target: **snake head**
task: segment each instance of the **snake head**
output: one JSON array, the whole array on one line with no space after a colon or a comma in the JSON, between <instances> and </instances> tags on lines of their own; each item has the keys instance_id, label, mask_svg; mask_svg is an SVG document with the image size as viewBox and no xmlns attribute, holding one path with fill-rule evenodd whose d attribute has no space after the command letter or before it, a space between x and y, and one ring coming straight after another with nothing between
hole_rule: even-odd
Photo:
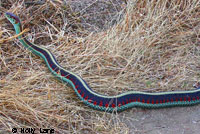
<instances>
[{"instance_id":1,"label":"snake head","mask_svg":"<svg viewBox=\"0 0 200 134\"><path fill-rule=\"evenodd\" d=\"M13 25L20 24L20 19L15 15L11 13L7 12L6 14L5 12L5 16Z\"/></svg>"}]
</instances>

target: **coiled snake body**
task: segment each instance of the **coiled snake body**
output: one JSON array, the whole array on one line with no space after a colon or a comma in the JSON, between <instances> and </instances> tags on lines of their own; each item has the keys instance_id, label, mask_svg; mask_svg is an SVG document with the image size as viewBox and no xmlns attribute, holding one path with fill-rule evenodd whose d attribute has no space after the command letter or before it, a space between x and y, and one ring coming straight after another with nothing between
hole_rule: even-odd
<instances>
[{"instance_id":1,"label":"coiled snake body","mask_svg":"<svg viewBox=\"0 0 200 134\"><path fill-rule=\"evenodd\" d=\"M60 66L51 52L45 48L41 47L30 42L25 38L23 34L18 36L19 40L23 46L27 48L33 53L41 57L45 62L48 68L52 73L55 76L62 81L70 84L73 89L82 102L86 104L95 109L108 112L119 111L123 111L127 109L132 107L153 108L158 108L174 106L185 106L192 105L200 103L200 88L188 91L179 91L167 92L153 93L139 92L133 91L124 93L114 96L107 96L99 94L93 91L85 81L79 76L67 70ZM14 27L16 34L18 34L22 31L22 27L20 21L20 19L15 15L11 13L5 13L6 18L11 22Z\"/></svg>"}]
</instances>

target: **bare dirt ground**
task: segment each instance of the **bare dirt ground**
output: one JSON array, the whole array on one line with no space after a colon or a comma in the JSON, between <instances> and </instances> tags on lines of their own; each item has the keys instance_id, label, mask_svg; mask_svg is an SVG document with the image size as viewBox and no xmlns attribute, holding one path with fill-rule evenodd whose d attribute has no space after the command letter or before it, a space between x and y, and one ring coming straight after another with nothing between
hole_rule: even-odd
<instances>
[{"instance_id":1,"label":"bare dirt ground","mask_svg":"<svg viewBox=\"0 0 200 134\"><path fill-rule=\"evenodd\" d=\"M199 106L187 107L181 107L173 108L159 109L145 110L137 109L131 110L125 113L121 114L120 115L121 120L126 123L129 129L131 134L199 134L200 126L200 106L198 105Z\"/></svg>"}]
</instances>

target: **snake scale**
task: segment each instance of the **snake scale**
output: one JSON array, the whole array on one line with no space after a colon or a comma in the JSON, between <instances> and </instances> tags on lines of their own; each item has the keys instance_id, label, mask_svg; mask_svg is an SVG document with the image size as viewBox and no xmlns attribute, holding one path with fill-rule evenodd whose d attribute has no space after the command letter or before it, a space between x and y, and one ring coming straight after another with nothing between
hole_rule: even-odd
<instances>
[{"instance_id":1,"label":"snake scale","mask_svg":"<svg viewBox=\"0 0 200 134\"><path fill-rule=\"evenodd\" d=\"M94 92L89 86L81 77L74 73L64 69L62 66L60 66L51 52L45 48L34 44L28 41L22 33L21 35L18 33L22 32L22 28L20 20L16 15L6 12L5 17L11 22L14 27L16 34L19 34L18 38L22 45L35 54L42 58L45 62L48 68L53 75L62 81L69 84L73 88L75 92L82 102L91 107L98 110L109 112L118 112L123 111L129 108L135 107L148 108L161 108L175 106L188 106L200 103L200 87L189 91L177 91L165 92L153 93L133 91L128 92L124 93L114 96L107 96Z\"/></svg>"}]
</instances>

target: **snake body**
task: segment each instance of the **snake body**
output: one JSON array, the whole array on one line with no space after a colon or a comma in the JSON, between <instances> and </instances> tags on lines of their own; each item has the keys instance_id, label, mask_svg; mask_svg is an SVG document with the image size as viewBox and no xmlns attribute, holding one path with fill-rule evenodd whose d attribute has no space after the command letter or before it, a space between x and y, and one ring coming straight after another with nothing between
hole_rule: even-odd
<instances>
[{"instance_id":1,"label":"snake body","mask_svg":"<svg viewBox=\"0 0 200 134\"><path fill-rule=\"evenodd\" d=\"M66 70L61 66L60 66L51 52L45 48L34 44L28 41L24 36L24 34L17 36L22 45L28 49L33 53L37 55L42 58L45 62L48 68L52 73L55 76L62 81L68 83L73 88L75 92L82 102L95 109L108 112L119 111L123 111L127 109L132 107L151 108L161 108L175 106L188 106L200 103L200 87L189 91L180 91L164 92L154 93L142 92L132 91L124 93L114 96L108 96L102 95L93 91L85 81L79 76L70 71ZM22 30L20 19L15 15L11 13L5 13L6 18L11 22L14 27L16 34L19 34Z\"/></svg>"}]
</instances>

